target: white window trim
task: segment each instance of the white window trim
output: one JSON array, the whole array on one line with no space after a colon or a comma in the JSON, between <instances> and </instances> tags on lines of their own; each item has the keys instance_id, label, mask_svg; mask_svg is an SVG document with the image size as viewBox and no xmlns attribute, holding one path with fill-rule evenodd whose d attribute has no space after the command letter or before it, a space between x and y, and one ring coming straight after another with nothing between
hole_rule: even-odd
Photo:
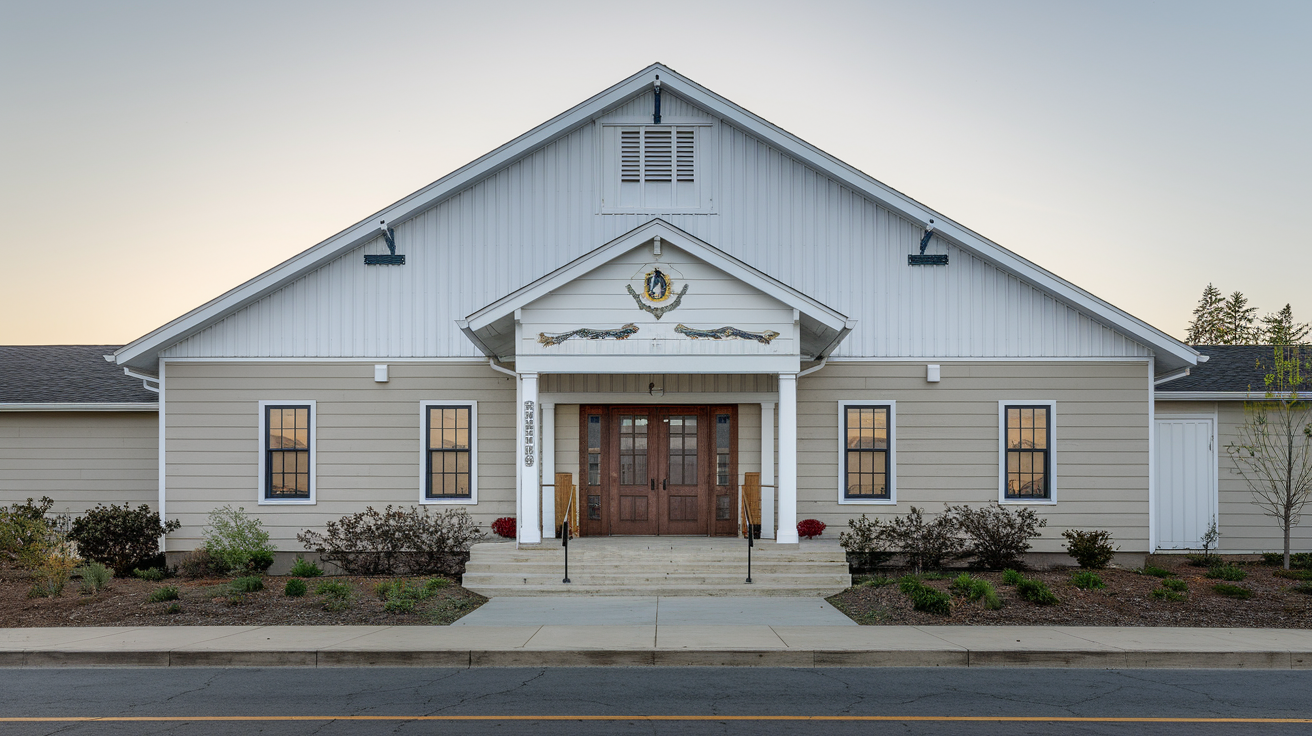
<instances>
[{"instance_id":1,"label":"white window trim","mask_svg":"<svg viewBox=\"0 0 1312 736\"><path fill-rule=\"evenodd\" d=\"M998 443L999 451L999 473L998 504L1003 505L1036 505L1049 506L1057 504L1057 415L1056 400L1017 399L999 401L998 417L999 421ZM1048 478L1046 479L1049 497L1045 499L1007 499L1006 494L1007 469L1006 464L1006 410L1008 406L1045 406L1049 409L1048 422Z\"/></svg>"},{"instance_id":2,"label":"white window trim","mask_svg":"<svg viewBox=\"0 0 1312 736\"><path fill-rule=\"evenodd\" d=\"M717 126L715 122L698 118L687 119L664 116L660 124L653 124L650 117L609 119L600 124L600 135L596 136L596 171L602 186L597 187L597 215L616 215L649 213L674 214L717 214L718 191L715 186L718 163L715 153ZM608 137L606 128L635 128L697 128L697 135L695 167L700 204L694 207L654 206L643 206L622 207L606 202L606 194L610 180L604 177L614 176L618 184L619 170L611 171L606 169Z\"/></svg>"},{"instance_id":3,"label":"white window trim","mask_svg":"<svg viewBox=\"0 0 1312 736\"><path fill-rule=\"evenodd\" d=\"M317 406L314 400L290 400L259 400L259 428L258 449L259 447L257 505L315 505L317 501L317 475L316 471L317 459ZM268 439L267 426L267 407L273 405L309 406L309 499L267 499L267 479L266 468L268 449L266 444Z\"/></svg>"},{"instance_id":4,"label":"white window trim","mask_svg":"<svg viewBox=\"0 0 1312 736\"><path fill-rule=\"evenodd\" d=\"M870 400L838 400L838 472L837 491L839 505L897 505L896 460L896 401L892 400L872 399ZM848 406L887 407L889 412L888 427L888 471L889 499L845 499L845 462L846 450L845 413Z\"/></svg>"},{"instance_id":5,"label":"white window trim","mask_svg":"<svg viewBox=\"0 0 1312 736\"><path fill-rule=\"evenodd\" d=\"M478 504L478 463L477 400L433 400L419 402L420 409L419 424L419 504L424 505L454 505L459 506L474 505ZM446 406L465 407L470 408L470 495L469 499L445 498L428 498L426 493L427 489L428 459L428 408Z\"/></svg>"}]
</instances>

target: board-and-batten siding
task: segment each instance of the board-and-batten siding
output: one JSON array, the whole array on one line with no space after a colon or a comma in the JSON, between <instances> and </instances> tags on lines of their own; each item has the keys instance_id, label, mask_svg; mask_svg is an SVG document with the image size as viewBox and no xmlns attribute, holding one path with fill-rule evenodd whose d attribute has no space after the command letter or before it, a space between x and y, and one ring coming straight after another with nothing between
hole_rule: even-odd
<instances>
[{"instance_id":1,"label":"board-and-batten siding","mask_svg":"<svg viewBox=\"0 0 1312 736\"><path fill-rule=\"evenodd\" d=\"M798 519L815 518L827 523L836 535L854 515L887 517L905 514L911 505L936 513L946 504L988 505L997 502L999 487L999 400L1056 400L1054 480L1056 504L1032 507L1049 524L1033 543L1035 552L1063 552L1061 532L1068 528L1109 529L1123 551L1145 551L1148 544L1148 376L1146 362L1073 363L1041 362L943 363L941 383L927 384L924 364L880 363L836 363L798 381ZM896 400L897 505L838 505L838 400Z\"/></svg>"},{"instance_id":2,"label":"board-and-batten siding","mask_svg":"<svg viewBox=\"0 0 1312 736\"><path fill-rule=\"evenodd\" d=\"M380 239L352 251L165 350L163 357L476 357L478 353L453 322L657 216L858 321L836 355L864 357L1088 357L1147 356L1147 348L979 258L936 241L928 251L950 255L947 267L908 267L905 255L918 251L920 227L721 120L712 127L714 162L705 163L716 175L716 214L600 214L597 128L609 120L629 120L652 105L648 94L559 138L396 227L398 251L406 255L406 266L364 267L361 254L387 252ZM662 101L669 120L706 116L669 93Z\"/></svg>"},{"instance_id":3,"label":"board-and-batten siding","mask_svg":"<svg viewBox=\"0 0 1312 736\"><path fill-rule=\"evenodd\" d=\"M1266 515L1253 501L1254 497L1249 486L1235 470L1235 464L1225 447L1239 441L1238 429L1245 421L1243 401L1199 402L1158 401L1155 406L1157 416L1190 415L1216 419L1217 425L1216 452L1218 466L1219 548L1221 552L1283 551L1283 536L1275 518ZM1302 523L1294 527L1291 533L1291 550L1296 551L1312 551L1312 516L1305 514Z\"/></svg>"},{"instance_id":4,"label":"board-and-batten siding","mask_svg":"<svg viewBox=\"0 0 1312 736\"><path fill-rule=\"evenodd\" d=\"M151 412L0 412L0 505L9 505L47 496L54 501L53 512L78 515L101 503L158 506L158 414Z\"/></svg>"},{"instance_id":5,"label":"board-and-batten siding","mask_svg":"<svg viewBox=\"0 0 1312 736\"><path fill-rule=\"evenodd\" d=\"M421 491L420 400L478 401L478 504L467 507L484 529L498 516L515 515L514 379L489 370L486 364L392 363L388 384L374 383L372 364L354 363L180 363L167 366L166 457L168 515L184 525L168 537L169 550L188 550L199 544L209 510L228 504L258 515L280 551L302 550L295 534L309 528L320 530L329 522L371 506L380 509L388 504L409 507L419 503ZM259 400L316 400L316 505L258 506Z\"/></svg>"}]
</instances>

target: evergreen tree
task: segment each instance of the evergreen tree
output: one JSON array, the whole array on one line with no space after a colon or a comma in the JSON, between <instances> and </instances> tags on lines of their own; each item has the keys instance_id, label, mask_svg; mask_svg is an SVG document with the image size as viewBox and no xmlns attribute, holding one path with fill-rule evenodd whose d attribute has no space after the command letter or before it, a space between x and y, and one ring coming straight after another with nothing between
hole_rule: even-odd
<instances>
[{"instance_id":1,"label":"evergreen tree","mask_svg":"<svg viewBox=\"0 0 1312 736\"><path fill-rule=\"evenodd\" d=\"M1220 339L1216 344L1236 345L1251 344L1257 341L1260 335L1258 330L1254 325L1257 307L1248 307L1248 300L1241 292L1237 291L1231 294L1222 305L1222 321Z\"/></svg>"},{"instance_id":2,"label":"evergreen tree","mask_svg":"<svg viewBox=\"0 0 1312 736\"><path fill-rule=\"evenodd\" d=\"M1221 337L1222 311L1224 300L1220 291L1210 282L1205 288L1198 305L1193 312L1194 318L1189 324L1186 342L1192 345L1203 345L1218 344Z\"/></svg>"},{"instance_id":3,"label":"evergreen tree","mask_svg":"<svg viewBox=\"0 0 1312 736\"><path fill-rule=\"evenodd\" d=\"M1304 343L1304 339L1312 329L1308 323L1296 323L1293 318L1291 304L1286 304L1282 309L1273 314L1269 314L1261 318L1263 339L1266 344L1273 345L1299 345Z\"/></svg>"}]
</instances>

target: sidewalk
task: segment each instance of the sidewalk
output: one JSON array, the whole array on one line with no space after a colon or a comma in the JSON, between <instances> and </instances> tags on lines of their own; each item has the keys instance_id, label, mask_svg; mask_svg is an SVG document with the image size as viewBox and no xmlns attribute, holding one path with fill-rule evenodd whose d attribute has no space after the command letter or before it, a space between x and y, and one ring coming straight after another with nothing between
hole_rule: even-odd
<instances>
[{"instance_id":1,"label":"sidewalk","mask_svg":"<svg viewBox=\"0 0 1312 736\"><path fill-rule=\"evenodd\" d=\"M534 667L555 666L757 666L802 667L853 666L912 667L935 666L1137 668L1256 668L1299 669L1312 667L1312 630L1089 627L836 626L643 624L586 626L552 624L531 626L432 626L123 627L0 629L0 667L189 666L329 667L334 666Z\"/></svg>"}]
</instances>

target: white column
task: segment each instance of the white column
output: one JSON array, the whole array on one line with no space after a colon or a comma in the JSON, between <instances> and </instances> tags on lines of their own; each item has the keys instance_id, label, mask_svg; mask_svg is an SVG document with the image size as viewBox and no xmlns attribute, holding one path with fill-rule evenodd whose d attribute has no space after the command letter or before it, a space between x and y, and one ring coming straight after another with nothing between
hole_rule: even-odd
<instances>
[{"instance_id":1,"label":"white column","mask_svg":"<svg viewBox=\"0 0 1312 736\"><path fill-rule=\"evenodd\" d=\"M550 481L555 484L555 442L554 438L555 404L543 403L541 407L540 436L540 461L542 482ZM556 538L555 519L555 487L543 485L541 496L542 522L542 538Z\"/></svg>"},{"instance_id":2,"label":"white column","mask_svg":"<svg viewBox=\"0 0 1312 736\"><path fill-rule=\"evenodd\" d=\"M776 484L778 488L778 522L777 543L798 543L797 527L797 374L779 374L778 380L779 394L779 441L778 478Z\"/></svg>"},{"instance_id":3,"label":"white column","mask_svg":"<svg viewBox=\"0 0 1312 736\"><path fill-rule=\"evenodd\" d=\"M774 465L775 431L774 415L776 402L761 402L761 409L761 490L762 538L775 538L775 469Z\"/></svg>"},{"instance_id":4,"label":"white column","mask_svg":"<svg viewBox=\"0 0 1312 736\"><path fill-rule=\"evenodd\" d=\"M541 525L539 513L540 484L539 477L539 459L538 378L537 373L526 373L521 376L521 399L518 412L519 438L517 454L520 459L519 517L517 521L518 541L526 545L541 542Z\"/></svg>"}]
</instances>

